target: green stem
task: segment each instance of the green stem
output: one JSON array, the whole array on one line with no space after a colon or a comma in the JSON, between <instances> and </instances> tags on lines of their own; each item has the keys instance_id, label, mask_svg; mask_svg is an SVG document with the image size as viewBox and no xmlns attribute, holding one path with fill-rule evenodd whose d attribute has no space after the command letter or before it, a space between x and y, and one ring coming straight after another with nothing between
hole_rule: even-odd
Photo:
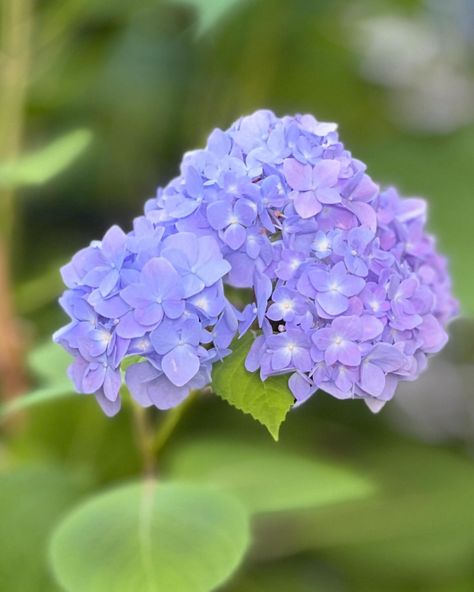
<instances>
[{"instance_id":1,"label":"green stem","mask_svg":"<svg viewBox=\"0 0 474 592\"><path fill-rule=\"evenodd\" d=\"M195 399L198 391L191 391L185 401L178 406L167 411L163 419L156 430L152 419L153 419L148 409L143 408L137 404L133 403L133 411L138 445L143 461L144 474L146 478L155 478L157 473L157 459L175 431L185 412Z\"/></svg>"},{"instance_id":2,"label":"green stem","mask_svg":"<svg viewBox=\"0 0 474 592\"><path fill-rule=\"evenodd\" d=\"M199 391L195 390L190 392L187 398L178 406L172 409L167 412L156 433L153 440L153 451L155 456L158 456L166 445L180 422L184 414L196 397Z\"/></svg>"},{"instance_id":3,"label":"green stem","mask_svg":"<svg viewBox=\"0 0 474 592\"><path fill-rule=\"evenodd\" d=\"M157 464L153 449L153 437L154 439L153 429L150 416L148 410L133 402L133 412L135 425L135 429L138 447L139 448L143 463L143 470L145 478L153 479L156 475L157 471Z\"/></svg>"}]
</instances>

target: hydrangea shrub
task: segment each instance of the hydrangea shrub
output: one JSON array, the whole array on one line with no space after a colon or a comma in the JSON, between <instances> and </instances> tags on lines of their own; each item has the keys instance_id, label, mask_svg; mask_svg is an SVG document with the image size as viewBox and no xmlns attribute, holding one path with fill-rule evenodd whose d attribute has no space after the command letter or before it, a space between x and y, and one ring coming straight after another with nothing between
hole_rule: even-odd
<instances>
[{"instance_id":1,"label":"hydrangea shrub","mask_svg":"<svg viewBox=\"0 0 474 592\"><path fill-rule=\"evenodd\" d=\"M352 156L339 139L336 124L319 122L311 115L277 117L264 109L235 122L227 131L213 130L205 148L184 154L179 175L145 204L144 215L136 218L128 235L115 225L103 237L77 253L61 271L67 288L59 302L72 320L53 337L75 357L69 372L77 392L93 394L108 416L120 410L121 363L128 357L139 356L125 371L125 382L138 404L166 409L176 406L193 390L211 383L211 368L232 353L232 342L251 330L254 338L244 364L248 372L258 372L262 381L272 376L285 375L296 405L304 402L319 389L339 399L360 398L375 412L391 399L399 381L415 379L426 367L428 357L441 349L447 341L446 324L457 312L445 259L437 253L435 239L425 231L426 205L423 199L401 197L394 188L383 190L370 178L363 163ZM254 300L239 310L228 296L224 286L250 289Z\"/></svg>"}]
</instances>

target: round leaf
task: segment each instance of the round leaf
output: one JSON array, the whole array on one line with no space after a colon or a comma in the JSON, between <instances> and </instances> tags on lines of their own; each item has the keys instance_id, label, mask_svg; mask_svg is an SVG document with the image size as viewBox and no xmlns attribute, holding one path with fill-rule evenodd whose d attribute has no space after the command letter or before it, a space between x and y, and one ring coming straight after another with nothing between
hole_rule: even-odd
<instances>
[{"instance_id":1,"label":"round leaf","mask_svg":"<svg viewBox=\"0 0 474 592\"><path fill-rule=\"evenodd\" d=\"M107 589L116 592L150 592L154 591L207 592L225 581L239 564L249 543L248 517L241 504L232 497L223 493L192 485L147 483L127 485L95 497L73 511L58 528L52 541L51 552L53 569L60 583L68 592L102 592Z\"/></svg>"}]
</instances>

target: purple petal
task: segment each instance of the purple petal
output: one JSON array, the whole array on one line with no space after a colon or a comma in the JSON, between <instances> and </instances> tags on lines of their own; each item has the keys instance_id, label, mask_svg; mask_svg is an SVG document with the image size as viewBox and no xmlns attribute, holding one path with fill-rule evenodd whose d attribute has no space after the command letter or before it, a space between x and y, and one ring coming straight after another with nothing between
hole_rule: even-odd
<instances>
[{"instance_id":1,"label":"purple petal","mask_svg":"<svg viewBox=\"0 0 474 592\"><path fill-rule=\"evenodd\" d=\"M365 361L361 367L361 375L360 384L361 388L369 394L375 397L381 395L385 387L385 373L378 365Z\"/></svg>"},{"instance_id":2,"label":"purple petal","mask_svg":"<svg viewBox=\"0 0 474 592\"><path fill-rule=\"evenodd\" d=\"M226 244L230 246L233 250L237 250L242 246L246 239L246 231L244 227L239 223L235 223L230 225L225 231L223 237Z\"/></svg>"},{"instance_id":3,"label":"purple petal","mask_svg":"<svg viewBox=\"0 0 474 592\"><path fill-rule=\"evenodd\" d=\"M386 372L390 372L397 371L405 365L406 359L402 352L394 346L386 343L377 343L369 353L366 358L367 360L383 369Z\"/></svg>"},{"instance_id":4,"label":"purple petal","mask_svg":"<svg viewBox=\"0 0 474 592\"><path fill-rule=\"evenodd\" d=\"M121 378L119 370L114 370L111 368L107 368L104 379L103 387L103 391L105 396L108 400L112 402L116 400L119 395L119 391L121 386Z\"/></svg>"},{"instance_id":5,"label":"purple petal","mask_svg":"<svg viewBox=\"0 0 474 592\"><path fill-rule=\"evenodd\" d=\"M364 202L356 201L358 202L350 202L345 206L356 215L360 222L362 224L366 226L374 233L376 232L377 228L377 217L376 213L374 209L371 205Z\"/></svg>"},{"instance_id":6,"label":"purple petal","mask_svg":"<svg viewBox=\"0 0 474 592\"><path fill-rule=\"evenodd\" d=\"M312 167L309 165L303 165L294 159L286 159L283 163L283 172L288 185L293 189L297 191L306 191L312 189Z\"/></svg>"},{"instance_id":7,"label":"purple petal","mask_svg":"<svg viewBox=\"0 0 474 592\"><path fill-rule=\"evenodd\" d=\"M337 183L340 170L340 164L337 160L325 159L317 162L314 167L313 172L313 176L318 187L332 187Z\"/></svg>"},{"instance_id":8,"label":"purple petal","mask_svg":"<svg viewBox=\"0 0 474 592\"><path fill-rule=\"evenodd\" d=\"M173 319L177 319L183 315L185 308L185 304L184 300L165 300L162 305L165 314L168 318Z\"/></svg>"},{"instance_id":9,"label":"purple petal","mask_svg":"<svg viewBox=\"0 0 474 592\"><path fill-rule=\"evenodd\" d=\"M190 387L188 385L179 387L174 384L163 374L161 374L151 384L150 382L147 390L149 398L156 407L161 410L166 410L177 406L187 397L190 391Z\"/></svg>"},{"instance_id":10,"label":"purple petal","mask_svg":"<svg viewBox=\"0 0 474 592\"><path fill-rule=\"evenodd\" d=\"M106 297L113 291L117 284L119 280L120 276L118 269L112 269L101 281L99 285L99 290L102 296Z\"/></svg>"},{"instance_id":11,"label":"purple petal","mask_svg":"<svg viewBox=\"0 0 474 592\"><path fill-rule=\"evenodd\" d=\"M358 294L362 291L365 286L365 282L363 278L356 276L348 274L340 286L341 293L348 297L354 296Z\"/></svg>"},{"instance_id":12,"label":"purple petal","mask_svg":"<svg viewBox=\"0 0 474 592\"><path fill-rule=\"evenodd\" d=\"M316 298L318 302L324 311L328 314L334 316L338 315L346 311L349 305L349 301L348 298L339 292L331 291L317 294Z\"/></svg>"},{"instance_id":13,"label":"purple petal","mask_svg":"<svg viewBox=\"0 0 474 592\"><path fill-rule=\"evenodd\" d=\"M153 298L149 288L143 284L133 284L126 287L121 291L120 295L123 300L130 306L134 308L144 308L149 305Z\"/></svg>"},{"instance_id":14,"label":"purple petal","mask_svg":"<svg viewBox=\"0 0 474 592\"><path fill-rule=\"evenodd\" d=\"M180 345L164 356L162 360L162 369L168 378L174 385L179 387L184 385L192 379L198 371L200 366L200 362L198 357L190 347L186 345Z\"/></svg>"},{"instance_id":15,"label":"purple petal","mask_svg":"<svg viewBox=\"0 0 474 592\"><path fill-rule=\"evenodd\" d=\"M305 402L309 398L316 392L317 388L307 377L298 373L294 373L289 377L288 385L290 389L296 400L295 407Z\"/></svg>"},{"instance_id":16,"label":"purple petal","mask_svg":"<svg viewBox=\"0 0 474 592\"><path fill-rule=\"evenodd\" d=\"M69 377L72 381L77 392L83 392L83 388L82 384L85 373L88 367L88 362L78 356L68 368L67 373Z\"/></svg>"},{"instance_id":17,"label":"purple petal","mask_svg":"<svg viewBox=\"0 0 474 592\"><path fill-rule=\"evenodd\" d=\"M116 415L120 411L121 405L121 400L118 396L114 401L110 401L100 390L99 392L95 393L95 397L102 410L108 417L112 417Z\"/></svg>"},{"instance_id":18,"label":"purple petal","mask_svg":"<svg viewBox=\"0 0 474 592\"><path fill-rule=\"evenodd\" d=\"M163 307L160 303L153 302L145 308L141 309L137 309L134 314L136 320L139 324L144 325L148 327L158 324L162 320L163 316Z\"/></svg>"},{"instance_id":19,"label":"purple petal","mask_svg":"<svg viewBox=\"0 0 474 592\"><path fill-rule=\"evenodd\" d=\"M101 248L103 252L107 259L111 261L115 259L118 252L119 251L124 248L127 239L126 235L117 225L113 225L107 232L104 236L101 243Z\"/></svg>"},{"instance_id":20,"label":"purple petal","mask_svg":"<svg viewBox=\"0 0 474 592\"><path fill-rule=\"evenodd\" d=\"M162 257L158 257L152 259L145 264L142 271L143 282L148 286L152 294L163 299L171 297L181 297L180 283L180 279L179 275L169 261Z\"/></svg>"},{"instance_id":21,"label":"purple petal","mask_svg":"<svg viewBox=\"0 0 474 592\"><path fill-rule=\"evenodd\" d=\"M240 199L235 205L234 209L234 213L237 217L240 223L246 226L250 226L254 221L256 217L256 207L253 203L248 200Z\"/></svg>"},{"instance_id":22,"label":"purple petal","mask_svg":"<svg viewBox=\"0 0 474 592\"><path fill-rule=\"evenodd\" d=\"M349 341L345 341L339 348L338 357L339 361L343 364L350 366L358 366L361 361L361 354L358 346L354 343Z\"/></svg>"},{"instance_id":23,"label":"purple petal","mask_svg":"<svg viewBox=\"0 0 474 592\"><path fill-rule=\"evenodd\" d=\"M322 209L321 203L318 200L315 195L313 191L297 192L294 198L294 206L297 213L304 219L309 218L319 213Z\"/></svg>"},{"instance_id":24,"label":"purple petal","mask_svg":"<svg viewBox=\"0 0 474 592\"><path fill-rule=\"evenodd\" d=\"M120 337L127 339L135 338L144 336L149 329L136 321L133 311L130 311L120 318L119 322L116 327L116 334Z\"/></svg>"},{"instance_id":25,"label":"purple petal","mask_svg":"<svg viewBox=\"0 0 474 592\"><path fill-rule=\"evenodd\" d=\"M265 337L263 335L259 335L253 342L247 355L245 362L245 368L250 372L254 372L260 367L260 363L261 359L266 347Z\"/></svg>"},{"instance_id":26,"label":"purple petal","mask_svg":"<svg viewBox=\"0 0 474 592\"><path fill-rule=\"evenodd\" d=\"M222 200L218 200L208 205L206 212L209 223L214 230L219 230L224 228L228 225L230 220L232 216L232 208L230 202Z\"/></svg>"},{"instance_id":27,"label":"purple petal","mask_svg":"<svg viewBox=\"0 0 474 592\"><path fill-rule=\"evenodd\" d=\"M89 394L95 392L101 388L104 381L105 376L106 372L106 367L101 363L90 363L85 371L82 381L82 392Z\"/></svg>"},{"instance_id":28,"label":"purple petal","mask_svg":"<svg viewBox=\"0 0 474 592\"><path fill-rule=\"evenodd\" d=\"M378 337L382 332L384 328L384 324L378 319L374 317L368 315L364 315L361 319L362 323L362 332L361 339L364 341L369 341L374 339Z\"/></svg>"},{"instance_id":29,"label":"purple petal","mask_svg":"<svg viewBox=\"0 0 474 592\"><path fill-rule=\"evenodd\" d=\"M141 362L143 363L134 364L128 367L125 374L125 381L134 399L141 405L145 407L148 407L153 404L148 395L148 389L149 383L156 379L160 375L160 371L158 370L148 362Z\"/></svg>"},{"instance_id":30,"label":"purple petal","mask_svg":"<svg viewBox=\"0 0 474 592\"><path fill-rule=\"evenodd\" d=\"M128 304L118 295L105 299L102 298L98 292L96 292L91 294L88 300L94 308L95 311L102 316L111 319L119 318L129 310Z\"/></svg>"},{"instance_id":31,"label":"purple petal","mask_svg":"<svg viewBox=\"0 0 474 592\"><path fill-rule=\"evenodd\" d=\"M317 198L321 204L336 204L341 202L342 200L341 196L338 190L327 187L319 188L316 192Z\"/></svg>"},{"instance_id":32,"label":"purple petal","mask_svg":"<svg viewBox=\"0 0 474 592\"><path fill-rule=\"evenodd\" d=\"M97 357L104 353L107 349L110 338L110 334L107 330L103 329L91 330L87 335L87 348L89 355L93 357Z\"/></svg>"},{"instance_id":33,"label":"purple petal","mask_svg":"<svg viewBox=\"0 0 474 592\"><path fill-rule=\"evenodd\" d=\"M423 319L423 321L418 328L420 335L423 340L423 349L428 353L436 353L442 349L448 340L448 335L439 322L433 315L426 315Z\"/></svg>"},{"instance_id":34,"label":"purple petal","mask_svg":"<svg viewBox=\"0 0 474 592\"><path fill-rule=\"evenodd\" d=\"M310 354L308 350L302 347L297 347L293 353L293 362L296 369L302 372L307 372L311 369L312 365L312 360Z\"/></svg>"},{"instance_id":35,"label":"purple petal","mask_svg":"<svg viewBox=\"0 0 474 592\"><path fill-rule=\"evenodd\" d=\"M320 269L312 270L307 274L311 283L318 292L321 292L329 290L329 284L331 279L329 274L327 271Z\"/></svg>"},{"instance_id":36,"label":"purple petal","mask_svg":"<svg viewBox=\"0 0 474 592\"><path fill-rule=\"evenodd\" d=\"M277 371L286 368L290 365L291 359L291 352L286 348L280 348L274 352L273 351L271 362L272 369Z\"/></svg>"},{"instance_id":37,"label":"purple petal","mask_svg":"<svg viewBox=\"0 0 474 592\"><path fill-rule=\"evenodd\" d=\"M371 398L364 398L365 403L372 413L378 413L384 406L386 402L385 400L380 400L373 398L369 397Z\"/></svg>"},{"instance_id":38,"label":"purple petal","mask_svg":"<svg viewBox=\"0 0 474 592\"><path fill-rule=\"evenodd\" d=\"M362 330L362 325L360 317L352 315L350 316L346 316L340 317L334 320L332 324L332 328L335 334L339 335L347 340L352 341L359 340L361 336Z\"/></svg>"}]
</instances>

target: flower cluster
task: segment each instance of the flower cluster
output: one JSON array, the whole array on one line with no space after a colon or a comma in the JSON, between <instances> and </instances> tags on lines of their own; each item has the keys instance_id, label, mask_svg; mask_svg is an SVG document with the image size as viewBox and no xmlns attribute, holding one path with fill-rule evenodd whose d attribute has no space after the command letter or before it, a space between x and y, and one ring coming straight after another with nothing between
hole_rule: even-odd
<instances>
[{"instance_id":1,"label":"flower cluster","mask_svg":"<svg viewBox=\"0 0 474 592\"><path fill-rule=\"evenodd\" d=\"M127 235L114 226L102 240L79 252L62 272L68 289L60 302L73 321L55 336L76 358L70 372L78 392L94 393L105 411L111 415L119 409L120 365L125 357L138 355L145 360L129 366L124 377L134 397L143 405L155 405L162 409L178 404L190 391L209 382L211 364L227 355L233 338L255 326L258 333L245 363L248 371L260 370L262 381L274 374L289 374L289 387L299 404L320 388L338 398L363 398L374 412L392 397L398 381L414 379L425 368L427 356L441 349L447 338L444 326L456 312L445 260L436 253L434 239L425 233L425 201L402 198L392 189L381 192L360 161L354 159L339 140L335 124L321 123L310 115L278 118L270 111L261 111L237 121L225 132L217 129L210 135L206 148L185 154L179 175L145 204L145 215L135 220L133 231ZM238 311L224 294L223 282L235 288L252 288L255 301Z\"/></svg>"},{"instance_id":2,"label":"flower cluster","mask_svg":"<svg viewBox=\"0 0 474 592\"><path fill-rule=\"evenodd\" d=\"M143 217L135 220L133 231L127 235L115 225L108 231L103 239L78 252L61 271L68 289L59 301L73 321L55 334L55 339L76 357L70 368L70 376L78 392L93 393L106 414L113 415L120 409L121 363L126 357L140 356L141 362L130 364L125 373L126 381L135 399L142 405L165 409L178 405L192 389L200 388L209 383L212 362L226 354L237 327L237 320L224 295L222 278L230 269L230 264L223 259L216 241L212 236L199 236L185 231L166 236L164 227L156 227Z\"/></svg>"}]
</instances>

